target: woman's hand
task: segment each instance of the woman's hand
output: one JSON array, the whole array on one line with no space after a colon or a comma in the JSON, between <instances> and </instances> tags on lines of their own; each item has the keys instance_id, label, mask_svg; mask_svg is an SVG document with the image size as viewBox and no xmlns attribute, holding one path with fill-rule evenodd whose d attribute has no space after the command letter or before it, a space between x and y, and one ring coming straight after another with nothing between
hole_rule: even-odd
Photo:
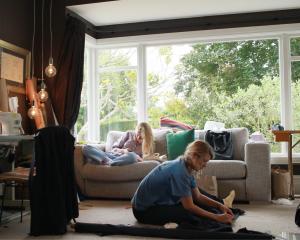
<instances>
[{"instance_id":1,"label":"woman's hand","mask_svg":"<svg viewBox=\"0 0 300 240\"><path fill-rule=\"evenodd\" d=\"M143 160L138 154L137 156L137 160L138 162L142 162Z\"/></svg>"},{"instance_id":2,"label":"woman's hand","mask_svg":"<svg viewBox=\"0 0 300 240\"><path fill-rule=\"evenodd\" d=\"M222 204L220 204L218 208L224 213L230 214L230 215L234 216L234 215L230 208L229 208Z\"/></svg>"},{"instance_id":3,"label":"woman's hand","mask_svg":"<svg viewBox=\"0 0 300 240\"><path fill-rule=\"evenodd\" d=\"M231 224L233 220L233 215L226 213L222 214L219 214L217 215L215 220L219 222L226 223L227 223Z\"/></svg>"},{"instance_id":4,"label":"woman's hand","mask_svg":"<svg viewBox=\"0 0 300 240\"><path fill-rule=\"evenodd\" d=\"M125 154L129 152L128 149L114 148L113 147L113 152L115 152L121 154Z\"/></svg>"}]
</instances>

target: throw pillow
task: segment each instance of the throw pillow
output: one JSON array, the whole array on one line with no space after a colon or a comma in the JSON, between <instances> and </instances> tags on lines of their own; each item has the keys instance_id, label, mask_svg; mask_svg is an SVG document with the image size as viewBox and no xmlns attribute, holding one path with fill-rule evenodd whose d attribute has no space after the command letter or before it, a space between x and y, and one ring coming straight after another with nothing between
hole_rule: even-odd
<instances>
[{"instance_id":1,"label":"throw pillow","mask_svg":"<svg viewBox=\"0 0 300 240\"><path fill-rule=\"evenodd\" d=\"M168 159L171 160L176 159L176 158L184 153L186 148L188 145L190 143L194 141L194 129L190 129L192 130L188 130L175 133L168 133L166 137L167 139L167 149Z\"/></svg>"}]
</instances>

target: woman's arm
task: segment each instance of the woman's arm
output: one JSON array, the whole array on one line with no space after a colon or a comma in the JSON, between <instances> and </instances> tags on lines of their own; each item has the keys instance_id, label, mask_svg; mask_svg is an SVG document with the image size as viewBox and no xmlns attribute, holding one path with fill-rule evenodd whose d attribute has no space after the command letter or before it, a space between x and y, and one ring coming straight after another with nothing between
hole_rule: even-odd
<instances>
[{"instance_id":1,"label":"woman's arm","mask_svg":"<svg viewBox=\"0 0 300 240\"><path fill-rule=\"evenodd\" d=\"M231 210L227 207L223 205L223 204L212 199L200 193L198 187L192 189L192 197L195 202L205 204L205 205L220 209L220 210L233 216L233 214Z\"/></svg>"},{"instance_id":2,"label":"woman's arm","mask_svg":"<svg viewBox=\"0 0 300 240\"><path fill-rule=\"evenodd\" d=\"M233 215L227 213L219 214L215 214L207 211L201 208L194 204L192 196L187 196L189 197L183 197L181 198L181 202L184 208L189 211L196 215L203 217L206 217L213 220L224 223L232 223L233 217Z\"/></svg>"}]
</instances>

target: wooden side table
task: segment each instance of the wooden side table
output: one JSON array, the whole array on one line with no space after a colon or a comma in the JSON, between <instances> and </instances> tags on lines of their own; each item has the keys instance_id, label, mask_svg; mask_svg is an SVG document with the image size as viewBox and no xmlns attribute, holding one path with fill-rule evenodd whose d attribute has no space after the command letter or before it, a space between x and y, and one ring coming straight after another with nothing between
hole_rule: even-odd
<instances>
[{"instance_id":1,"label":"wooden side table","mask_svg":"<svg viewBox=\"0 0 300 240\"><path fill-rule=\"evenodd\" d=\"M278 142L287 142L288 144L288 169L290 176L290 184L289 195L289 199L293 200L294 198L294 190L293 171L292 151L292 150L300 141L300 140L293 144L293 135L296 134L300 134L300 130L272 130L272 132L275 136L275 141Z\"/></svg>"},{"instance_id":2,"label":"wooden side table","mask_svg":"<svg viewBox=\"0 0 300 240\"><path fill-rule=\"evenodd\" d=\"M1 173L0 176L0 183L4 183L1 206L0 213L0 222L1 224L3 210L4 206L4 201L6 190L7 187L11 187L20 186L21 188L21 204L20 208L21 212L21 217L20 222L22 222L23 217L23 213L24 193L24 188L27 183L28 183L30 168L25 168L19 167L14 170L15 171Z\"/></svg>"}]
</instances>

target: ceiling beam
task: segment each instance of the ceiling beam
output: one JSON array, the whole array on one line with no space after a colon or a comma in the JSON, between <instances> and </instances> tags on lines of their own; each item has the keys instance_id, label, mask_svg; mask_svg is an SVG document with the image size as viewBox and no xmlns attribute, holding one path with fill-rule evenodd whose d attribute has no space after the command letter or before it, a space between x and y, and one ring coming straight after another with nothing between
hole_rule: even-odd
<instances>
[{"instance_id":1,"label":"ceiling beam","mask_svg":"<svg viewBox=\"0 0 300 240\"><path fill-rule=\"evenodd\" d=\"M153 21L133 23L101 26L97 26L93 28L94 33L93 36L96 36L97 39L129 36L153 34L190 31L203 30L230 28L245 27L254 26L271 25L295 23L300 23L300 9L292 9L290 10L267 11L263 12L246 13L223 15L177 19L169 20Z\"/></svg>"},{"instance_id":2,"label":"ceiling beam","mask_svg":"<svg viewBox=\"0 0 300 240\"><path fill-rule=\"evenodd\" d=\"M89 4L94 3L98 3L112 1L118 1L116 0L65 0L65 5L67 6L78 5Z\"/></svg>"},{"instance_id":3,"label":"ceiling beam","mask_svg":"<svg viewBox=\"0 0 300 240\"><path fill-rule=\"evenodd\" d=\"M98 38L97 37L96 27L91 23L77 14L77 13L74 12L69 9L65 8L67 9L65 9L66 17L71 16L78 19L85 24L86 28L86 33L94 38Z\"/></svg>"},{"instance_id":4,"label":"ceiling beam","mask_svg":"<svg viewBox=\"0 0 300 240\"><path fill-rule=\"evenodd\" d=\"M188 18L168 20L153 21L122 24L99 26L94 25L77 14L66 8L66 14L78 18L87 25L86 33L97 39L131 36L166 33L203 30L231 28L256 26L300 23L300 9L283 10L235 14ZM76 0L68 0L72 2Z\"/></svg>"}]
</instances>

